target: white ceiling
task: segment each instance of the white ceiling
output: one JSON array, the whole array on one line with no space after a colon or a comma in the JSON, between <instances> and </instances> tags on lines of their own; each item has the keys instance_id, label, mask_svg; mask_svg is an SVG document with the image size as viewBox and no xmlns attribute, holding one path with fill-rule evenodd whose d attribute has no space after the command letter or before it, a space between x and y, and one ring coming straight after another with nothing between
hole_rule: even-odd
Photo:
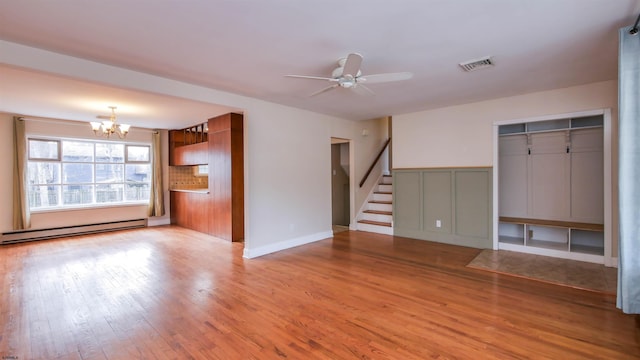
<instances>
[{"instance_id":1,"label":"white ceiling","mask_svg":"<svg viewBox=\"0 0 640 360\"><path fill-rule=\"evenodd\" d=\"M74 0L31 0L27 1L0 1L0 39L215 89L354 120L361 120L538 91L613 79L617 77L618 28L632 24L640 11L640 0L407 0L401 1L367 0L241 0L237 1L173 0L120 0L98 1ZM226 110L220 106L116 88L4 66L0 66L0 111L42 116L95 117L97 111L86 104L102 96L129 116L133 125L171 128L196 122ZM363 55L363 74L409 71L415 74L412 79L395 83L371 84L376 96L362 96L342 88L313 97L307 95L328 85L322 81L286 78L286 74L329 76L339 58L355 51ZM469 73L462 72L458 63L488 55L493 57L496 67ZM72 92L78 101L60 101L61 92Z\"/></svg>"}]
</instances>

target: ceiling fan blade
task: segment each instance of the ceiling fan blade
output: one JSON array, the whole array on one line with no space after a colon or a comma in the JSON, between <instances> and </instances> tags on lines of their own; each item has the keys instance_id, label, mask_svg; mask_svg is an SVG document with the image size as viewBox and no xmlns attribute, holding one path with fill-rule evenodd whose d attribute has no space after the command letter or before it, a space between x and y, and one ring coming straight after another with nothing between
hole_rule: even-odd
<instances>
[{"instance_id":1,"label":"ceiling fan blade","mask_svg":"<svg viewBox=\"0 0 640 360\"><path fill-rule=\"evenodd\" d=\"M285 77L300 78L306 79L323 80L327 81L336 82L339 80L337 79L325 77L310 76L300 75L284 75Z\"/></svg>"},{"instance_id":2,"label":"ceiling fan blade","mask_svg":"<svg viewBox=\"0 0 640 360\"><path fill-rule=\"evenodd\" d=\"M343 71L342 76L348 75L352 75L353 77L357 76L363 59L361 55L357 53L350 53L347 57L343 67Z\"/></svg>"},{"instance_id":3,"label":"ceiling fan blade","mask_svg":"<svg viewBox=\"0 0 640 360\"><path fill-rule=\"evenodd\" d=\"M412 78L413 74L409 72L401 72L397 73L389 73L375 74L357 77L357 82L372 83L378 83L398 81L405 80Z\"/></svg>"},{"instance_id":4,"label":"ceiling fan blade","mask_svg":"<svg viewBox=\"0 0 640 360\"><path fill-rule=\"evenodd\" d=\"M309 95L309 97L312 97L328 91L333 89L339 86L340 85L336 84L328 87L324 88Z\"/></svg>"},{"instance_id":5,"label":"ceiling fan blade","mask_svg":"<svg viewBox=\"0 0 640 360\"><path fill-rule=\"evenodd\" d=\"M361 84L357 84L357 85L351 88L358 94L364 96L371 96L376 94L369 88Z\"/></svg>"}]
</instances>

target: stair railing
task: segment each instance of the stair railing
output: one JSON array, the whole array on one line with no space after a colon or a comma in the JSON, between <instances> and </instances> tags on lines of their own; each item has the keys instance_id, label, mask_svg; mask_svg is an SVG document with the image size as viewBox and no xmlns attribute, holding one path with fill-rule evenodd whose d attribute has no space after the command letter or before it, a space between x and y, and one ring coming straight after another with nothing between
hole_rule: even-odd
<instances>
[{"instance_id":1,"label":"stair railing","mask_svg":"<svg viewBox=\"0 0 640 360\"><path fill-rule=\"evenodd\" d=\"M366 181L371 172L377 163L387 147L390 143L392 138L388 138L378 154L375 158L370 166L362 179L359 184L359 188L360 186L361 188Z\"/></svg>"}]
</instances>

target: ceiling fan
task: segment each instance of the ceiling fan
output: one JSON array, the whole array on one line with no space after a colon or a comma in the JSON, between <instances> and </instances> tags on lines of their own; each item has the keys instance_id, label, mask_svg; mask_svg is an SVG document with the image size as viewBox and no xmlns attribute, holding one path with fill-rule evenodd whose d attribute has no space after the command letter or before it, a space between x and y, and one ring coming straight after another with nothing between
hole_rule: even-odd
<instances>
[{"instance_id":1,"label":"ceiling fan","mask_svg":"<svg viewBox=\"0 0 640 360\"><path fill-rule=\"evenodd\" d=\"M413 74L409 72L386 73L366 75L362 75L360 68L363 59L362 55L355 53L350 53L346 58L342 58L338 60L339 67L333 70L331 77L324 77L300 75L284 75L287 77L309 79L329 81L333 84L311 94L310 96L315 96L325 92L339 87L347 89L351 89L363 95L372 95L375 93L364 84L368 84L389 82L405 80L412 78Z\"/></svg>"}]
</instances>

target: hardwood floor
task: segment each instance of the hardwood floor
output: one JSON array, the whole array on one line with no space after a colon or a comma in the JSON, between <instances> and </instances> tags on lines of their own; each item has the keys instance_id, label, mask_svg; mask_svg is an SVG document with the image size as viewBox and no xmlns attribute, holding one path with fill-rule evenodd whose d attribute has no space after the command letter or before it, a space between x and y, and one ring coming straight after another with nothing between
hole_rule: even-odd
<instances>
[{"instance_id":1,"label":"hardwood floor","mask_svg":"<svg viewBox=\"0 0 640 360\"><path fill-rule=\"evenodd\" d=\"M242 259L242 243L231 243L178 227L159 227L0 247L0 358L35 359L379 359L525 359L638 359L640 355L640 331L633 316L625 315L615 308L615 297L466 268L466 264L478 254L479 250L361 232L342 232L329 239L252 260Z\"/></svg>"}]
</instances>

